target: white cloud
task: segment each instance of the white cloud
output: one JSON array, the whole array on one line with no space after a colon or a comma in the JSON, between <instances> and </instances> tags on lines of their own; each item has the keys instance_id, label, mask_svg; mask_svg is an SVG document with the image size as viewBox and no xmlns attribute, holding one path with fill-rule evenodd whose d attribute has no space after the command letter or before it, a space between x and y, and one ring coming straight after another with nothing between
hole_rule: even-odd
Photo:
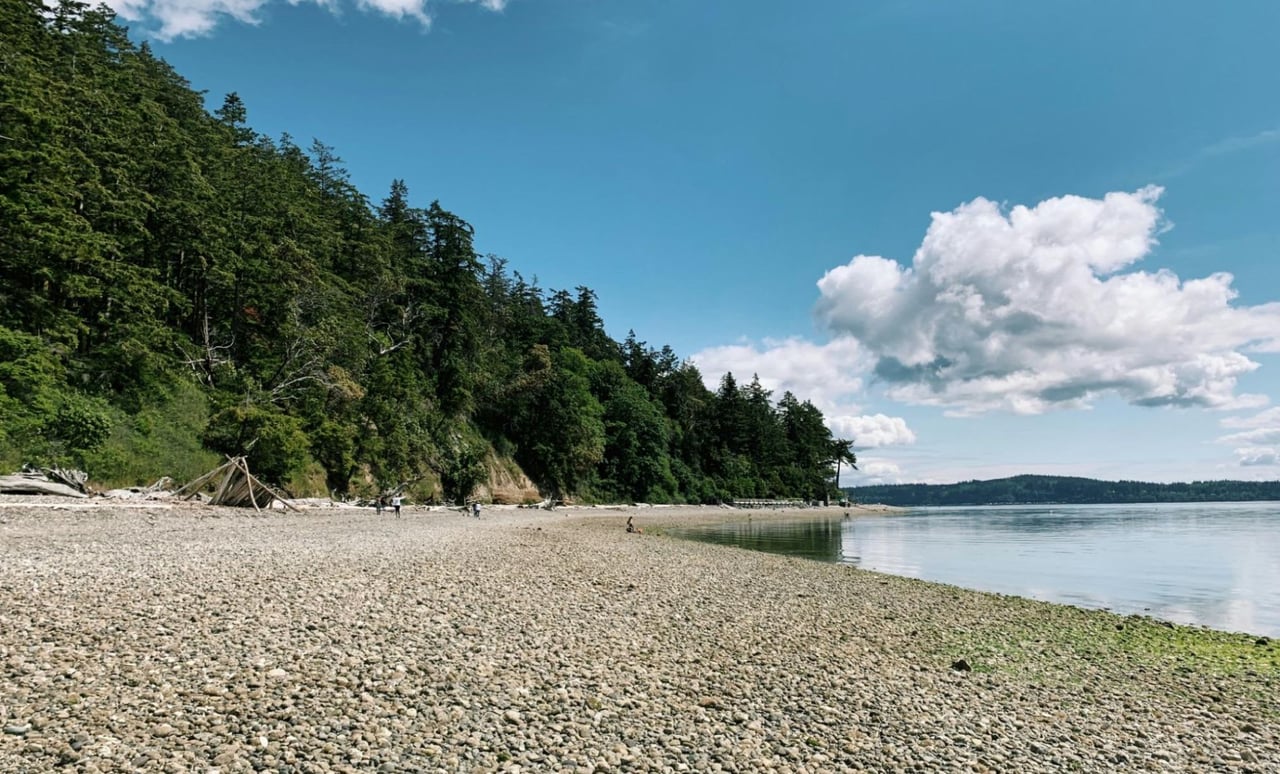
<instances>
[{"instance_id":1,"label":"white cloud","mask_svg":"<svg viewBox=\"0 0 1280 774\"><path fill-rule=\"evenodd\" d=\"M1235 394L1237 379L1258 367L1244 352L1280 350L1280 303L1238 308L1229 273L1183 281L1170 272L1123 271L1152 251L1164 222L1156 203L1163 189L1148 187L1133 193L1111 193L1100 199L1067 196L1006 210L982 197L946 213L936 213L909 269L883 257L860 255L821 278L817 315L835 334L856 337L875 360L875 373L885 384L888 397L911 403L944 406L961 415L1001 409L1032 415L1057 407L1086 407L1098 396L1112 392L1134 404L1244 408L1265 405L1266 397Z\"/></svg>"},{"instance_id":2,"label":"white cloud","mask_svg":"<svg viewBox=\"0 0 1280 774\"><path fill-rule=\"evenodd\" d=\"M167 41L184 37L198 37L210 34L218 24L228 18L247 24L256 24L260 22L259 11L270 4L273 0L104 0L123 20L143 24L158 40ZM440 0L355 0L355 5L362 10L378 12L396 19L412 18L425 27L429 27L433 18L432 8L439 4ZM286 0L291 6L311 2L336 13L340 11L341 0ZM452 0L452 2L475 3L491 11L500 12L507 6L507 0Z\"/></svg>"},{"instance_id":3,"label":"white cloud","mask_svg":"<svg viewBox=\"0 0 1280 774\"><path fill-rule=\"evenodd\" d=\"M909 428L905 419L879 413L872 415L863 414L856 401L864 386L862 376L873 364L857 341L849 337L841 337L821 345L794 336L784 340L767 339L760 345L749 342L704 349L690 358L699 369L708 388L715 390L724 374L731 371L740 386L747 384L753 376L758 376L763 387L771 392L775 401L788 391L801 400L809 400L824 414L826 423L835 437L853 440L855 450L910 444L916 441L915 433Z\"/></svg>"},{"instance_id":4,"label":"white cloud","mask_svg":"<svg viewBox=\"0 0 1280 774\"><path fill-rule=\"evenodd\" d=\"M1280 428L1280 406L1276 406L1249 417L1226 417L1221 420L1221 425L1228 428L1241 429L1272 428Z\"/></svg>"},{"instance_id":5,"label":"white cloud","mask_svg":"<svg viewBox=\"0 0 1280 774\"><path fill-rule=\"evenodd\" d=\"M897 464L887 460L871 458L860 459L858 467L861 475L854 481L842 480L842 486L862 486L882 484L892 484L905 483L901 469Z\"/></svg>"},{"instance_id":6,"label":"white cloud","mask_svg":"<svg viewBox=\"0 0 1280 774\"><path fill-rule=\"evenodd\" d=\"M1280 444L1280 426L1267 428L1259 428L1226 435L1219 439L1222 443L1235 444L1248 444L1252 445L1267 444Z\"/></svg>"},{"instance_id":7,"label":"white cloud","mask_svg":"<svg viewBox=\"0 0 1280 774\"><path fill-rule=\"evenodd\" d=\"M787 390L801 399L810 401L826 414L839 407L845 406L852 395L860 391L863 385L861 375L871 365L857 341L848 337L840 337L826 344L818 344L798 338L781 340L765 339L762 347L750 342L704 349L690 358L700 370L707 386L714 391L725 373L732 372L740 385L746 385L754 375L758 375L762 386L774 393L775 401Z\"/></svg>"},{"instance_id":8,"label":"white cloud","mask_svg":"<svg viewBox=\"0 0 1280 774\"><path fill-rule=\"evenodd\" d=\"M1271 466L1280 465L1280 451L1274 448L1258 447L1235 448L1235 452L1241 466Z\"/></svg>"},{"instance_id":9,"label":"white cloud","mask_svg":"<svg viewBox=\"0 0 1280 774\"><path fill-rule=\"evenodd\" d=\"M916 440L915 434L902 417L891 417L879 413L872 415L853 416L845 415L829 417L827 423L835 436L853 440L855 449L867 449L895 445L913 444Z\"/></svg>"},{"instance_id":10,"label":"white cloud","mask_svg":"<svg viewBox=\"0 0 1280 774\"><path fill-rule=\"evenodd\" d=\"M1217 439L1220 443L1236 445L1235 453L1240 466L1267 466L1280 464L1280 454L1276 447L1280 446L1280 407L1275 407L1248 417L1235 417L1223 418L1221 425L1238 430Z\"/></svg>"}]
</instances>

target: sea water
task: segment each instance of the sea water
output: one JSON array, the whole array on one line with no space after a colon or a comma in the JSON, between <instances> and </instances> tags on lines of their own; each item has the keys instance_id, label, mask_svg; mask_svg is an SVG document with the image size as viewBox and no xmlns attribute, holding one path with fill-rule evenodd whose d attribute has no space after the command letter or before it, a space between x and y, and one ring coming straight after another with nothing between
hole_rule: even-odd
<instances>
[{"instance_id":1,"label":"sea water","mask_svg":"<svg viewBox=\"0 0 1280 774\"><path fill-rule=\"evenodd\" d=\"M1006 506L923 508L892 515L771 522L765 513L750 521L672 531L682 537L853 565L866 569L983 590L1124 613L1139 613L1170 621L1280 637L1280 502L1189 504Z\"/></svg>"}]
</instances>

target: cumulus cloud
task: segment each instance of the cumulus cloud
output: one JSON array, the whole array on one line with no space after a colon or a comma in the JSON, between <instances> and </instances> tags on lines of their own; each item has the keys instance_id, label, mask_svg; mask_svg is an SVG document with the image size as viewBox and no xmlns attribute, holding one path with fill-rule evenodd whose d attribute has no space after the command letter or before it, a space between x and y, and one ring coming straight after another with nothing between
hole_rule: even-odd
<instances>
[{"instance_id":1,"label":"cumulus cloud","mask_svg":"<svg viewBox=\"0 0 1280 774\"><path fill-rule=\"evenodd\" d=\"M1280 428L1280 405L1247 417L1233 416L1221 419L1221 425L1226 428L1241 429L1276 428Z\"/></svg>"},{"instance_id":2,"label":"cumulus cloud","mask_svg":"<svg viewBox=\"0 0 1280 774\"><path fill-rule=\"evenodd\" d=\"M753 375L758 375L762 386L774 393L775 400L788 390L802 400L808 400L825 413L843 404L863 387L862 375L870 365L858 341L848 337L841 337L823 345L794 337L783 340L767 339L761 345L751 342L709 348L696 353L690 358L699 368L708 387L715 390L725 373L732 372L740 385L748 383Z\"/></svg>"},{"instance_id":3,"label":"cumulus cloud","mask_svg":"<svg viewBox=\"0 0 1280 774\"><path fill-rule=\"evenodd\" d=\"M915 436L904 419L881 414L862 415L856 401L857 394L864 388L862 376L872 364L857 341L845 336L822 345L795 337L783 340L766 339L761 345L749 342L704 349L691 357L710 389L716 389L725 373L732 372L741 386L757 375L763 387L772 392L775 401L787 390L800 399L810 401L825 414L827 424L835 436L853 440L857 449L877 448L890 445L915 443Z\"/></svg>"},{"instance_id":4,"label":"cumulus cloud","mask_svg":"<svg viewBox=\"0 0 1280 774\"><path fill-rule=\"evenodd\" d=\"M1238 431L1218 438L1218 442L1238 446L1234 450L1238 463L1243 466L1263 466L1280 465L1280 413L1280 407L1275 407L1247 417L1232 417L1224 418L1221 423L1225 427Z\"/></svg>"},{"instance_id":5,"label":"cumulus cloud","mask_svg":"<svg viewBox=\"0 0 1280 774\"><path fill-rule=\"evenodd\" d=\"M1183 281L1170 272L1125 271L1152 251L1165 224L1156 203L1163 189L1148 187L1132 193L1110 193L1101 199L1067 196L1009 210L981 197L946 213L936 213L910 268L883 257L861 255L830 271L819 282L818 318L837 335L855 337L875 361L874 372L892 399L918 404L944 406L961 415L1001 409L1033 415L1058 407L1084 407L1101 395L1113 393L1136 405L1241 408L1265 405L1266 397L1236 394L1237 379L1258 367L1246 351L1280 351L1280 302L1250 307L1234 306L1233 276L1224 273Z\"/></svg>"},{"instance_id":6,"label":"cumulus cloud","mask_svg":"<svg viewBox=\"0 0 1280 774\"><path fill-rule=\"evenodd\" d=\"M844 485L861 485L894 484L905 483L901 469L897 464L887 460L871 458L861 459L858 466L860 475L856 482L843 481Z\"/></svg>"},{"instance_id":7,"label":"cumulus cloud","mask_svg":"<svg viewBox=\"0 0 1280 774\"><path fill-rule=\"evenodd\" d=\"M1280 444L1280 426L1274 426L1243 431L1223 436L1220 441L1231 444Z\"/></svg>"},{"instance_id":8,"label":"cumulus cloud","mask_svg":"<svg viewBox=\"0 0 1280 774\"><path fill-rule=\"evenodd\" d=\"M158 39L164 41L185 37L198 37L210 34L219 23L229 18L247 24L256 24L260 22L259 11L273 0L104 0L122 19L142 25ZM432 9L439 4L437 0L355 0L356 7L362 10L377 12L397 19L411 18L426 27L430 27L433 17ZM311 2L336 13L341 10L341 0L286 0L291 6ZM503 11L508 0L453 0L453 2L476 3L491 11Z\"/></svg>"},{"instance_id":9,"label":"cumulus cloud","mask_svg":"<svg viewBox=\"0 0 1280 774\"><path fill-rule=\"evenodd\" d=\"M855 449L869 449L887 446L912 444L917 440L915 435L902 417L892 417L878 413L873 415L850 416L846 415L829 417L827 423L836 437L853 440Z\"/></svg>"},{"instance_id":10,"label":"cumulus cloud","mask_svg":"<svg viewBox=\"0 0 1280 774\"><path fill-rule=\"evenodd\" d=\"M1280 465L1280 452L1273 448L1254 447L1236 449L1235 451L1241 466L1273 466Z\"/></svg>"}]
</instances>

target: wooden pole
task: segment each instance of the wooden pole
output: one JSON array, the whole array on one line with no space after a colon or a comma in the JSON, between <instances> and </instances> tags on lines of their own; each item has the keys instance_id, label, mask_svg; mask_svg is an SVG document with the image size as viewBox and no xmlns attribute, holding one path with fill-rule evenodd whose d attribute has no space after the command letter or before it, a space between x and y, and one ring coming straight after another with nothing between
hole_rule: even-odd
<instances>
[{"instance_id":1,"label":"wooden pole","mask_svg":"<svg viewBox=\"0 0 1280 774\"><path fill-rule=\"evenodd\" d=\"M240 461L240 466L244 473L245 477L245 483L248 488L249 498L256 511L260 511L254 492L254 487L255 481L250 473L245 459L241 456Z\"/></svg>"}]
</instances>

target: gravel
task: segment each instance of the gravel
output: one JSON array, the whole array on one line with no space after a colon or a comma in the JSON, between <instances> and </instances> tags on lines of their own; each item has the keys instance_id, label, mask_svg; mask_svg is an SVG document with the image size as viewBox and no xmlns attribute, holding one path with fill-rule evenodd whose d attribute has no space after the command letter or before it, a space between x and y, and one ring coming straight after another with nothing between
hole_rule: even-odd
<instances>
[{"instance_id":1,"label":"gravel","mask_svg":"<svg viewBox=\"0 0 1280 774\"><path fill-rule=\"evenodd\" d=\"M1275 643L995 595L667 537L660 530L685 518L733 518L715 509L634 511L644 536L624 532L625 513L487 509L479 522L455 512L407 509L402 520L352 508L265 514L207 507L74 509L8 498L0 520L0 771L152 771L695 771L1280 771L1280 654Z\"/></svg>"}]
</instances>

